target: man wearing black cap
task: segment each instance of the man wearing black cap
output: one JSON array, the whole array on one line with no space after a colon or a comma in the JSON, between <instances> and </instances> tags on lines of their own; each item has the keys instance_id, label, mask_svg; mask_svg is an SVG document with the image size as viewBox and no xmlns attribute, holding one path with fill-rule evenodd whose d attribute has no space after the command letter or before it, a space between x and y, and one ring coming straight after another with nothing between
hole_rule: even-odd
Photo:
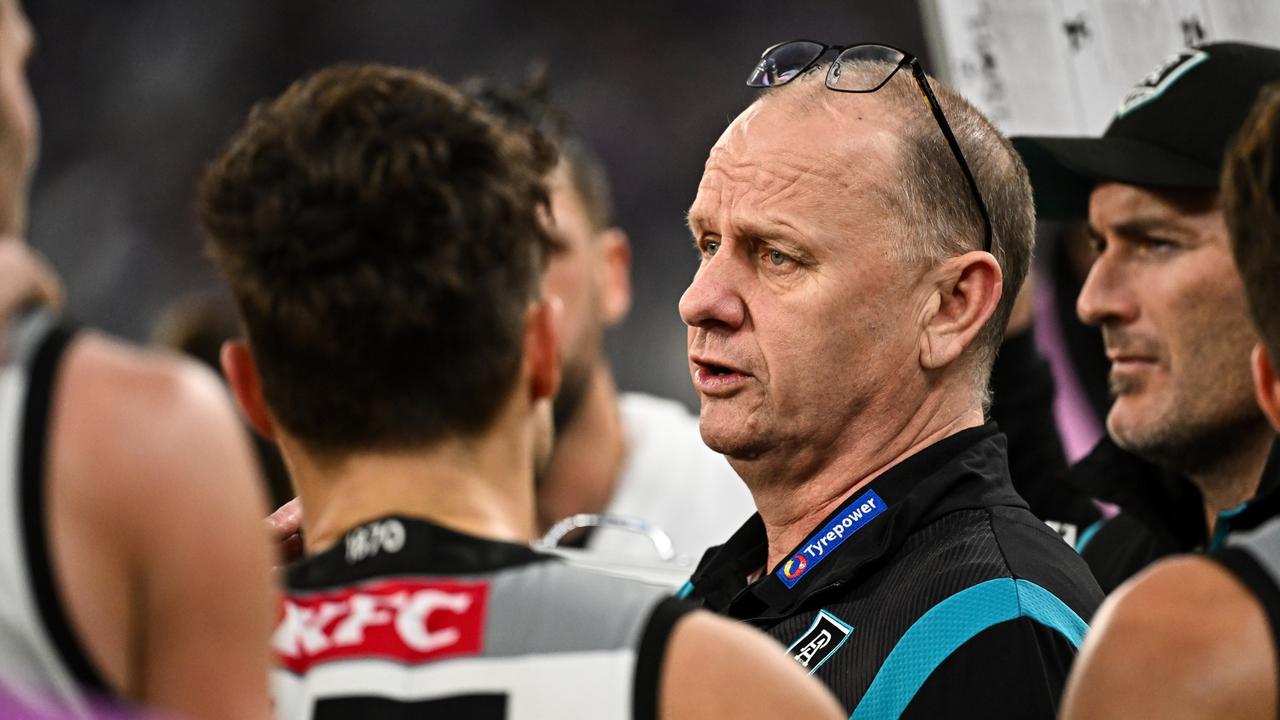
<instances>
[{"instance_id":1,"label":"man wearing black cap","mask_svg":"<svg viewBox=\"0 0 1280 720\"><path fill-rule=\"evenodd\" d=\"M1101 327L1111 368L1109 379L1114 401L1107 418L1108 437L1068 473L1067 481L1097 498L1119 505L1121 513L1086 532L1081 549L1104 590L1110 590L1159 556L1216 546L1229 529L1253 526L1272 513L1261 499L1280 483L1280 469L1273 471L1266 462L1276 435L1252 400L1248 353L1259 338L1247 313L1240 277L1234 266L1218 198L1218 176L1224 151L1263 85L1280 79L1280 50L1235 43L1220 43L1185 49L1148 75L1126 96L1102 138L1016 138L1015 143L1029 168L1041 219L1087 216L1097 256L1078 299L1077 310L1083 321Z\"/></svg>"},{"instance_id":2,"label":"man wearing black cap","mask_svg":"<svg viewBox=\"0 0 1280 720\"><path fill-rule=\"evenodd\" d=\"M1278 699L1277 649L1280 645L1280 519L1273 519L1258 529L1232 534L1225 547L1208 556L1187 556L1165 559L1142 573L1105 603L1087 640L1085 657L1073 673L1064 707L1064 719L1107 717L1226 718L1233 720L1277 717ZM1280 429L1280 382L1276 370L1280 352L1280 287L1274 281L1280 271L1280 85L1267 88L1233 144L1223 170L1222 201L1236 261L1262 341L1251 356L1258 404L1274 426Z\"/></svg>"}]
</instances>

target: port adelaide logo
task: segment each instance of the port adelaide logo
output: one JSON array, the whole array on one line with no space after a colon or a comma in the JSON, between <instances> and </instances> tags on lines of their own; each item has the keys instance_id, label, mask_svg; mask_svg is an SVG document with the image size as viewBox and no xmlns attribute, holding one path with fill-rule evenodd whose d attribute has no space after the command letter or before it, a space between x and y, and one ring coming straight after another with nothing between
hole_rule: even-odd
<instances>
[{"instance_id":1,"label":"port adelaide logo","mask_svg":"<svg viewBox=\"0 0 1280 720\"><path fill-rule=\"evenodd\" d=\"M825 610L821 610L804 634L788 647L788 652L796 662L812 674L844 644L854 628Z\"/></svg>"},{"instance_id":2,"label":"port adelaide logo","mask_svg":"<svg viewBox=\"0 0 1280 720\"><path fill-rule=\"evenodd\" d=\"M796 583L847 539L884 511L885 503L874 491L868 491L848 505L829 522L808 539L798 552L788 559L775 573L779 580L789 589L794 587Z\"/></svg>"}]
</instances>

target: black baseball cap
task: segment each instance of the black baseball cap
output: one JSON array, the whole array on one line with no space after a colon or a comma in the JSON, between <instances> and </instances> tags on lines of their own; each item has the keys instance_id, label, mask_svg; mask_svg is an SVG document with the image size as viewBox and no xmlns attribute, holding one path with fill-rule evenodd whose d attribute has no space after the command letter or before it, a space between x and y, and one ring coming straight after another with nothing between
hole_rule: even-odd
<instances>
[{"instance_id":1,"label":"black baseball cap","mask_svg":"<svg viewBox=\"0 0 1280 720\"><path fill-rule=\"evenodd\" d=\"M1217 189L1225 151L1264 85L1280 81L1280 49L1248 44L1223 42L1190 47L1167 59L1128 93L1101 138L1077 137L1012 137L1012 142L1028 167L1040 219L1074 219L1086 217L1089 193L1098 181L1112 181L1152 188Z\"/></svg>"}]
</instances>

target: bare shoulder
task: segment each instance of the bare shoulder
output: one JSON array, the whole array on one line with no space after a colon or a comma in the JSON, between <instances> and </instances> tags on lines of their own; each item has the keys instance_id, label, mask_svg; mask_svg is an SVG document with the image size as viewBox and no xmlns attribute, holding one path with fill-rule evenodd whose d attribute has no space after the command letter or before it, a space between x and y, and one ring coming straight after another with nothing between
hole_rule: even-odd
<instances>
[{"instance_id":1,"label":"bare shoulder","mask_svg":"<svg viewBox=\"0 0 1280 720\"><path fill-rule=\"evenodd\" d=\"M1157 563L1118 589L1099 610L1068 685L1064 706L1066 718L1129 716L1227 718L1276 717L1276 661L1266 614L1258 601L1221 566L1205 557L1181 556Z\"/></svg>"},{"instance_id":2,"label":"bare shoulder","mask_svg":"<svg viewBox=\"0 0 1280 720\"><path fill-rule=\"evenodd\" d=\"M660 707L663 720L714 717L756 718L801 717L811 720L846 717L835 699L821 683L804 672L773 639L746 625L699 611L686 616L675 626L663 671Z\"/></svg>"},{"instance_id":3,"label":"bare shoulder","mask_svg":"<svg viewBox=\"0 0 1280 720\"><path fill-rule=\"evenodd\" d=\"M211 371L177 356L139 349L96 333L83 333L67 348L54 393L50 460L54 543L60 575L72 593L71 614L80 627L126 627L123 622L137 623L133 632L89 632L86 641L114 681L132 700L168 713L197 718L267 716L267 647L271 611L270 552L263 523L267 506L247 435L222 384ZM114 605L93 600L102 597L118 598Z\"/></svg>"},{"instance_id":4,"label":"bare shoulder","mask_svg":"<svg viewBox=\"0 0 1280 720\"><path fill-rule=\"evenodd\" d=\"M167 352L139 348L99 333L90 331L81 334L68 349L62 372L62 388L75 397L77 406L91 408L102 414L121 416L148 411L155 413L156 419L180 417L189 413L198 414L225 407L226 392L213 372L195 362Z\"/></svg>"},{"instance_id":5,"label":"bare shoulder","mask_svg":"<svg viewBox=\"0 0 1280 720\"><path fill-rule=\"evenodd\" d=\"M261 518L266 505L247 435L220 380L208 369L175 355L139 349L98 333L86 332L76 337L65 353L53 399L52 471L57 483L67 491L61 496L79 505L74 515L88 521L96 517L127 537L149 545L158 524L226 521L244 515Z\"/></svg>"}]
</instances>

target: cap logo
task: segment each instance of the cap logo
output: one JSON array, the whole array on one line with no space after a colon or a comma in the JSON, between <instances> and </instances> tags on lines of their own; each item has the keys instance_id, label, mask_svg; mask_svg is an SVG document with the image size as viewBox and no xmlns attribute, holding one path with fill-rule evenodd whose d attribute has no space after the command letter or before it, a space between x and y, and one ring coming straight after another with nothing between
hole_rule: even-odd
<instances>
[{"instance_id":1,"label":"cap logo","mask_svg":"<svg viewBox=\"0 0 1280 720\"><path fill-rule=\"evenodd\" d=\"M1209 55L1206 51L1195 48L1186 48L1164 60L1156 69L1146 76L1126 95L1116 112L1115 118L1119 119L1136 109L1156 99L1181 76L1194 67L1208 59Z\"/></svg>"}]
</instances>

